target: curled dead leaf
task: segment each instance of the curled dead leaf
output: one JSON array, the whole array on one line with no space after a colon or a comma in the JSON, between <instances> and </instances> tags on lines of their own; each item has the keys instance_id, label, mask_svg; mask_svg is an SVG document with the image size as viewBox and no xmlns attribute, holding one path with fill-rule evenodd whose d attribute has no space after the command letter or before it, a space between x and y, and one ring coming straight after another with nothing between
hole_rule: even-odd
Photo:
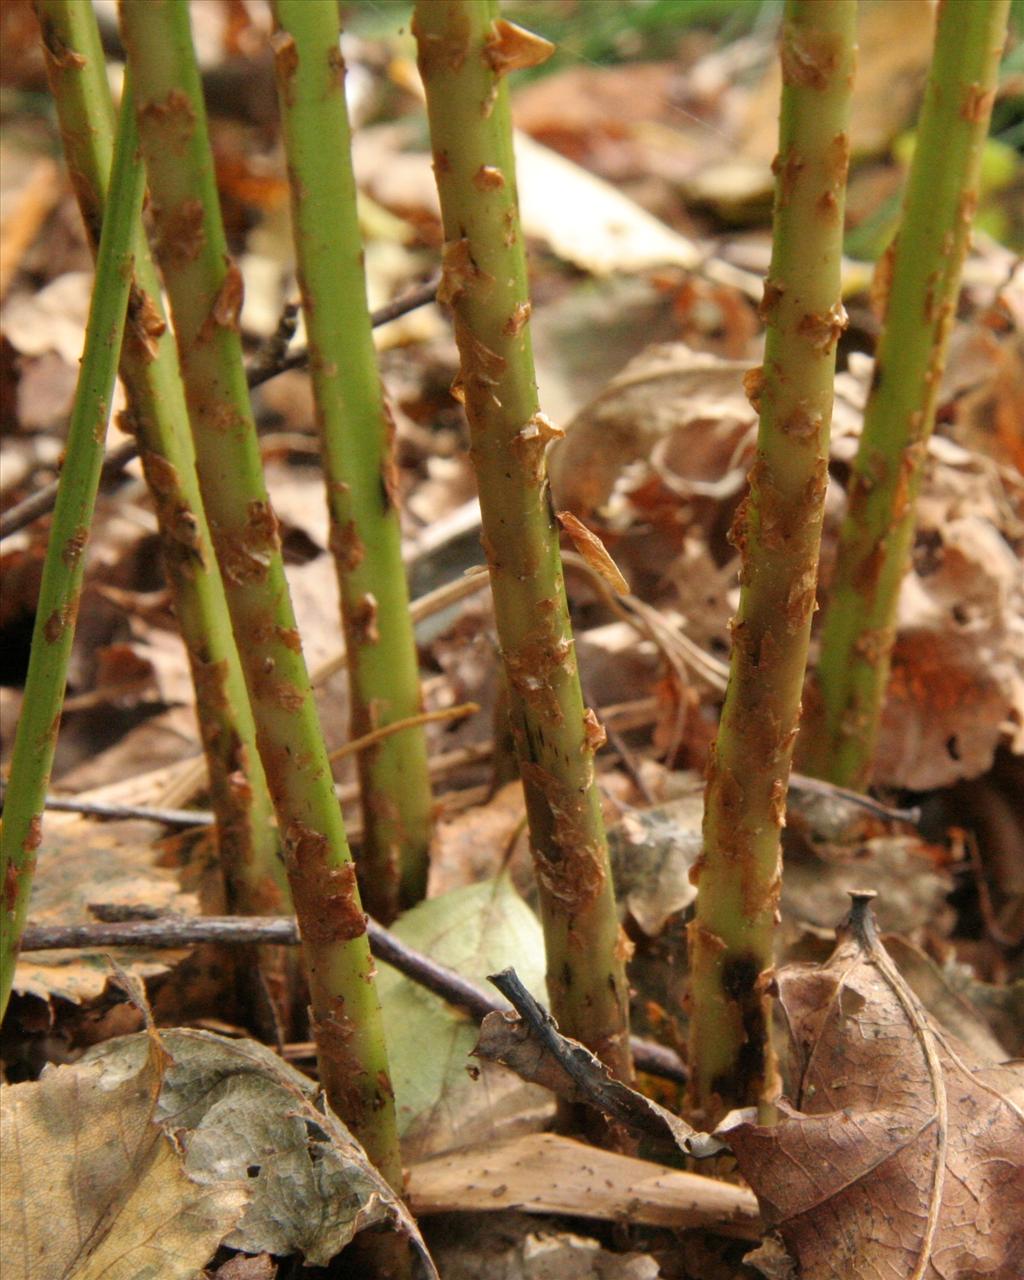
<instances>
[{"instance_id":1,"label":"curled dead leaf","mask_svg":"<svg viewBox=\"0 0 1024 1280\"><path fill-rule=\"evenodd\" d=\"M558 521L571 539L577 551L598 574L620 595L629 594L629 585L608 552L600 538L589 529L574 515L568 511L557 512Z\"/></svg>"},{"instance_id":2,"label":"curled dead leaf","mask_svg":"<svg viewBox=\"0 0 1024 1280\"><path fill-rule=\"evenodd\" d=\"M779 1103L780 1121L772 1127L757 1125L749 1112L732 1113L715 1133L732 1147L743 1173L758 1196L766 1221L777 1228L804 1280L874 1280L881 1275L937 1280L1015 1280L1024 1254L1024 1115L1015 1097L1021 1077L1010 1068L983 1063L933 1024L878 940L866 895L854 895L854 906L838 933L839 943L826 965L789 965L778 974L780 997L801 1067L795 1107Z\"/></svg>"}]
</instances>

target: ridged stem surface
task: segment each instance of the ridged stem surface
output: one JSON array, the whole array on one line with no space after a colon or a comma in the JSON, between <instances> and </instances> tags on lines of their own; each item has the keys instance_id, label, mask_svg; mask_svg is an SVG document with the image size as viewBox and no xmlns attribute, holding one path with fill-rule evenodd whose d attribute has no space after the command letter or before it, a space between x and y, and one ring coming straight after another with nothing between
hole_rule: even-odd
<instances>
[{"instance_id":1,"label":"ridged stem surface","mask_svg":"<svg viewBox=\"0 0 1024 1280\"><path fill-rule=\"evenodd\" d=\"M776 1071L769 1037L770 984L781 878L780 840L815 598L820 537L826 486L836 344L845 324L840 279L849 113L855 54L856 0L786 0L781 35L783 81L771 261L762 307L767 326L764 365L747 376L747 388L760 417L756 457L731 537L741 553L740 606L732 625L730 676L707 780L702 853L695 876L699 894L690 933L691 996L691 1100L699 1119L710 1125L732 1106L758 1105L774 1091Z\"/></svg>"},{"instance_id":2,"label":"ridged stem surface","mask_svg":"<svg viewBox=\"0 0 1024 1280\"><path fill-rule=\"evenodd\" d=\"M135 71L139 129L150 185L158 255L170 300L196 450L200 482L255 719L260 752L278 818L308 973L321 1082L332 1107L352 1128L386 1178L400 1188L401 1172L394 1107L373 968L354 871L284 573L278 526L267 495L244 369L238 322L243 293L241 274L229 257L220 212L204 104L190 31L188 6L180 0L125 0L120 9L129 65Z\"/></svg>"},{"instance_id":3,"label":"ridged stem surface","mask_svg":"<svg viewBox=\"0 0 1024 1280\"><path fill-rule=\"evenodd\" d=\"M369 315L352 162L337 7L300 0L276 0L274 8L279 28L273 38L284 140L291 182L293 229L327 490L331 547L337 569L348 657L352 738L415 715L422 709L418 661L402 555L392 420L383 396ZM424 729L417 727L398 732L359 754L358 765L364 825L357 863L363 900L373 916L386 922L425 896L431 823L431 796Z\"/></svg>"},{"instance_id":4,"label":"ridged stem surface","mask_svg":"<svg viewBox=\"0 0 1024 1280\"><path fill-rule=\"evenodd\" d=\"M890 668L898 598L913 539L916 504L974 214L978 200L978 180L1007 23L1009 0L948 1L939 7L933 63L929 74L898 236L879 268L890 277L886 310L860 444L852 470L848 510L842 526L836 572L825 615L808 742L800 744L806 771L841 785L864 789L868 785Z\"/></svg>"},{"instance_id":5,"label":"ridged stem surface","mask_svg":"<svg viewBox=\"0 0 1024 1280\"><path fill-rule=\"evenodd\" d=\"M249 915L289 911L291 903L269 796L256 745L255 728L199 490L185 399L173 337L166 323L157 276L140 221L135 233L135 273L120 368L130 404L127 420L134 433L160 527L163 559L176 617L189 658L201 736L210 777L211 805L217 819L218 843L229 908ZM37 0L49 81L57 109L66 159L90 242L95 249L107 201L115 119L100 37L93 9L74 0Z\"/></svg>"},{"instance_id":6,"label":"ridged stem surface","mask_svg":"<svg viewBox=\"0 0 1024 1280\"><path fill-rule=\"evenodd\" d=\"M551 46L499 18L497 5L485 0L424 0L415 7L414 25L427 101L445 239L441 299L451 305L461 360L461 387L471 432L471 451L479 483L484 545L491 577L498 635L509 686L510 719L526 798L531 844L538 875L551 1007L563 1031L589 1045L620 1077L629 1077L628 995L593 757L603 732L582 700L544 455L547 442L560 433L539 411L529 326L530 304L518 208L506 72L544 59Z\"/></svg>"},{"instance_id":7,"label":"ridged stem surface","mask_svg":"<svg viewBox=\"0 0 1024 1280\"><path fill-rule=\"evenodd\" d=\"M136 154L138 142L132 111L125 107L120 116L110 179L111 215L103 221L83 353L39 593L29 663L0 824L0 883L4 887L0 919L0 1018L7 1009L21 934L26 921L38 846L41 842L44 801L53 761L84 572L84 553L93 516L133 273L134 233L142 212L144 169Z\"/></svg>"}]
</instances>

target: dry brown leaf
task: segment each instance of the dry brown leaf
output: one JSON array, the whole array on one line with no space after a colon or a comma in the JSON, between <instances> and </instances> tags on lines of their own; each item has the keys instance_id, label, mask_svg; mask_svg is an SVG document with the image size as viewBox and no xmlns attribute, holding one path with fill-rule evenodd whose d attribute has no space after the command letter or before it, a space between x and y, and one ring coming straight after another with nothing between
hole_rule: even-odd
<instances>
[{"instance_id":1,"label":"dry brown leaf","mask_svg":"<svg viewBox=\"0 0 1024 1280\"><path fill-rule=\"evenodd\" d=\"M984 1065L934 1026L878 940L866 895L857 895L831 959L823 966L792 965L778 973L780 995L801 1067L796 1108L780 1103L781 1121L774 1127L757 1126L747 1113L733 1113L716 1133L732 1147L770 1225L775 1225L805 1280L880 1280L1017 1280L1024 1251L1024 1115L1009 1095L1021 1077L1007 1068Z\"/></svg>"},{"instance_id":2,"label":"dry brown leaf","mask_svg":"<svg viewBox=\"0 0 1024 1280\"><path fill-rule=\"evenodd\" d=\"M346 1128L324 1105L319 1088L262 1045L191 1030L152 1031L107 1041L74 1065L51 1071L41 1081L9 1087L3 1093L5 1215L1 1237L3 1280L190 1280L222 1244L252 1254L303 1257L310 1266L327 1266L362 1229L385 1224L410 1241L425 1280L438 1280L414 1222Z\"/></svg>"},{"instance_id":3,"label":"dry brown leaf","mask_svg":"<svg viewBox=\"0 0 1024 1280\"><path fill-rule=\"evenodd\" d=\"M577 551L583 558L616 593L629 594L629 585L599 537L590 530L574 515L568 511L559 511L556 518L572 541Z\"/></svg>"},{"instance_id":4,"label":"dry brown leaf","mask_svg":"<svg viewBox=\"0 0 1024 1280\"><path fill-rule=\"evenodd\" d=\"M155 1037L144 1033L134 1070L118 1072L102 1061L63 1067L49 1072L40 1082L9 1086L3 1093L4 1212L0 1243L0 1270L7 1280L132 1280L144 1276L188 1280L205 1264L240 1217L248 1197L245 1182L202 1185L187 1173L179 1146L153 1119L168 1060Z\"/></svg>"},{"instance_id":5,"label":"dry brown leaf","mask_svg":"<svg viewBox=\"0 0 1024 1280\"><path fill-rule=\"evenodd\" d=\"M983 774L991 765L998 745L1009 737L1016 751L1024 750L1024 584L1020 569L1020 531L1009 518L994 511L1000 496L997 478L991 474L988 486L971 484L968 476L948 464L931 465L921 500L913 564L902 585L892 669L875 764L875 780L885 786L924 791Z\"/></svg>"},{"instance_id":6,"label":"dry brown leaf","mask_svg":"<svg viewBox=\"0 0 1024 1280\"><path fill-rule=\"evenodd\" d=\"M408 1172L407 1193L411 1209L417 1215L453 1211L521 1209L536 1213L564 1213L583 1217L678 1228L713 1225L715 1229L757 1239L760 1229L755 1199L746 1188L585 1145L577 1140L553 1134L533 1134L504 1142L460 1150L413 1166Z\"/></svg>"},{"instance_id":7,"label":"dry brown leaf","mask_svg":"<svg viewBox=\"0 0 1024 1280\"><path fill-rule=\"evenodd\" d=\"M176 871L160 864L160 853L155 843L165 830L154 822L134 820L99 823L87 818L48 813L45 819L29 910L33 922L69 924L90 919L88 905L98 903L149 908L159 912L196 913L196 895L182 891ZM13 990L47 999L55 996L76 1003L90 1000L102 994L112 973L106 950L28 953L18 959ZM150 977L176 965L185 952L134 948L121 954L124 967L139 977Z\"/></svg>"}]
</instances>

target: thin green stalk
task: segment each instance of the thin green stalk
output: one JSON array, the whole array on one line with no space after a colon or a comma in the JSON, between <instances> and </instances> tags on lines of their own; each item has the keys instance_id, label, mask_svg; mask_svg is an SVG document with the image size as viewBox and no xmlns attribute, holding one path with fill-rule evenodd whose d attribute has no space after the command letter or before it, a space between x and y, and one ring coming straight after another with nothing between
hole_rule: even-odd
<instances>
[{"instance_id":1,"label":"thin green stalk","mask_svg":"<svg viewBox=\"0 0 1024 1280\"><path fill-rule=\"evenodd\" d=\"M68 433L65 457L40 586L28 671L7 786L0 835L0 874L3 886L0 939L0 1018L7 1009L19 944L26 919L38 845L41 841L42 815L53 760L84 571L84 551L92 519L132 277L135 227L141 215L145 173L136 155L138 140L132 110L121 110L110 182L112 214L103 222L83 356Z\"/></svg>"},{"instance_id":2,"label":"thin green stalk","mask_svg":"<svg viewBox=\"0 0 1024 1280\"><path fill-rule=\"evenodd\" d=\"M913 539L916 500L959 290L962 267L978 197L978 181L1009 10L1009 0L975 0L940 5L933 62L928 79L898 237L881 265L891 276L886 317L878 344L872 387L850 485L848 510L841 530L836 575L825 614L809 738L801 747L807 771L841 785L864 788L869 780L894 643L897 602Z\"/></svg>"},{"instance_id":3,"label":"thin green stalk","mask_svg":"<svg viewBox=\"0 0 1024 1280\"><path fill-rule=\"evenodd\" d=\"M628 994L593 758L601 727L583 706L544 455L547 442L561 432L539 412L530 335L527 275L518 211L506 71L546 58L550 45L498 18L498 5L487 0L423 0L415 8L414 27L427 97L434 161L444 223L444 273L439 296L452 307L462 367L461 382L479 485L484 545L490 570L498 634L509 684L510 717L526 797L531 843L538 874L551 1006L563 1030L587 1044L622 1078L629 1078Z\"/></svg>"},{"instance_id":4,"label":"thin green stalk","mask_svg":"<svg viewBox=\"0 0 1024 1280\"><path fill-rule=\"evenodd\" d=\"M158 254L169 296L195 443L200 482L254 714L260 752L280 826L308 973L321 1081L331 1105L360 1138L372 1160L397 1188L402 1181L393 1098L371 958L352 862L284 573L278 528L267 494L243 365L238 320L242 299L242 276L229 257L220 213L204 103L190 32L188 5L181 0L125 0L121 7L123 38L135 76L139 131L150 184Z\"/></svg>"},{"instance_id":5,"label":"thin green stalk","mask_svg":"<svg viewBox=\"0 0 1024 1280\"><path fill-rule=\"evenodd\" d=\"M747 389L761 416L749 494L737 516L732 536L741 553L741 605L732 626L730 677L709 768L695 919L690 932L691 996L691 1101L703 1122L712 1124L730 1107L763 1103L775 1089L776 1069L769 1036L769 987L781 879L780 838L813 613L827 468L836 344L846 322L840 291L844 198L849 149L848 125L855 52L856 0L787 0L783 16L781 54L783 81L771 264L762 306L767 325L764 366L747 377Z\"/></svg>"},{"instance_id":6,"label":"thin green stalk","mask_svg":"<svg viewBox=\"0 0 1024 1280\"><path fill-rule=\"evenodd\" d=\"M301 0L275 0L278 27L274 42L284 140L291 179L293 229L327 488L332 550L336 562L349 662L352 738L417 714L422 708L418 661L402 555L391 420L379 379L368 306L351 157L337 6ZM424 731L419 727L396 733L358 756L364 832L357 861L363 900L375 917L386 922L425 896L431 823L431 796Z\"/></svg>"},{"instance_id":7,"label":"thin green stalk","mask_svg":"<svg viewBox=\"0 0 1024 1280\"><path fill-rule=\"evenodd\" d=\"M256 746L255 727L200 495L185 400L173 338L166 323L158 281L140 221L135 232L135 274L120 368L130 404L127 419L135 434L159 521L164 563L176 615L191 666L201 738L205 749L228 907L243 913L257 915L290 910L290 896L273 818L273 811ZM114 116L99 33L92 6L72 0L37 0L49 81L57 108L66 158L90 241L95 246L107 201Z\"/></svg>"}]
</instances>

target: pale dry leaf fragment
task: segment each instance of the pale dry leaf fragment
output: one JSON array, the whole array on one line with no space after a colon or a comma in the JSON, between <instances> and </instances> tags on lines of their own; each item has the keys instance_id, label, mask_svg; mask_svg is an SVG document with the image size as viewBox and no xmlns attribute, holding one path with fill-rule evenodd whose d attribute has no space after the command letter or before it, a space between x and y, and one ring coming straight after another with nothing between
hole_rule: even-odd
<instances>
[{"instance_id":1,"label":"pale dry leaf fragment","mask_svg":"<svg viewBox=\"0 0 1024 1280\"><path fill-rule=\"evenodd\" d=\"M165 1055L154 1035L131 1037L137 1048L129 1065L112 1057L52 1069L40 1081L5 1087L0 1108L4 1162L4 1212L0 1226L0 1271L6 1280L134 1280L141 1277L189 1280L210 1258L242 1214L249 1194L243 1181L203 1185L188 1175L178 1146L154 1119L166 1066Z\"/></svg>"},{"instance_id":2,"label":"pale dry leaf fragment","mask_svg":"<svg viewBox=\"0 0 1024 1280\"><path fill-rule=\"evenodd\" d=\"M576 1216L676 1228L711 1226L754 1240L761 1233L755 1198L746 1188L617 1153L598 1149L565 1136L542 1133L455 1151L411 1166L406 1187L410 1206L417 1215L445 1212L490 1211L514 1207L532 1213L564 1213Z\"/></svg>"},{"instance_id":3,"label":"pale dry leaf fragment","mask_svg":"<svg viewBox=\"0 0 1024 1280\"><path fill-rule=\"evenodd\" d=\"M31 898L31 917L37 923L70 924L88 919L91 902L129 906L144 903L161 912L196 914L197 894L182 891L176 871L162 864L156 842L165 830L157 823L135 819L98 823L84 816L47 813ZM19 957L14 978L14 990L46 1000L57 998L77 1003L93 1000L106 989L111 973L106 951L26 953ZM125 967L144 979L162 973L182 959L186 952L134 948L122 956ZM104 795L89 793L82 798L102 800Z\"/></svg>"},{"instance_id":4,"label":"pale dry leaf fragment","mask_svg":"<svg viewBox=\"0 0 1024 1280\"><path fill-rule=\"evenodd\" d=\"M767 1223L777 1228L805 1280L876 1280L881 1275L921 1280L1017 1280L1024 1251L1024 1114L1009 1095L1020 1073L978 1062L967 1050L936 1029L877 939L865 895L855 895L855 906L839 932L839 945L826 965L788 965L777 977L801 1072L796 1107L781 1101L777 1126L759 1127L748 1112L728 1117L715 1133L730 1145L758 1198Z\"/></svg>"},{"instance_id":5,"label":"pale dry leaf fragment","mask_svg":"<svg viewBox=\"0 0 1024 1280\"><path fill-rule=\"evenodd\" d=\"M170 1137L184 1174L204 1195L215 1196L220 1188L242 1188L241 1213L223 1222L216 1242L249 1253L302 1256L310 1266L327 1266L361 1229L383 1223L407 1237L421 1258L423 1276L437 1278L413 1221L347 1129L326 1107L317 1086L281 1060L272 1050L250 1041L230 1039L202 1031L172 1030L160 1035L168 1060L154 1113L161 1134ZM133 1076L146 1050L143 1036L130 1036L100 1045L82 1061L101 1068L112 1078Z\"/></svg>"},{"instance_id":6,"label":"pale dry leaf fragment","mask_svg":"<svg viewBox=\"0 0 1024 1280\"><path fill-rule=\"evenodd\" d=\"M614 591L621 595L629 594L629 585L605 547L602 540L569 511L559 511L556 518L572 541L577 551Z\"/></svg>"}]
</instances>

